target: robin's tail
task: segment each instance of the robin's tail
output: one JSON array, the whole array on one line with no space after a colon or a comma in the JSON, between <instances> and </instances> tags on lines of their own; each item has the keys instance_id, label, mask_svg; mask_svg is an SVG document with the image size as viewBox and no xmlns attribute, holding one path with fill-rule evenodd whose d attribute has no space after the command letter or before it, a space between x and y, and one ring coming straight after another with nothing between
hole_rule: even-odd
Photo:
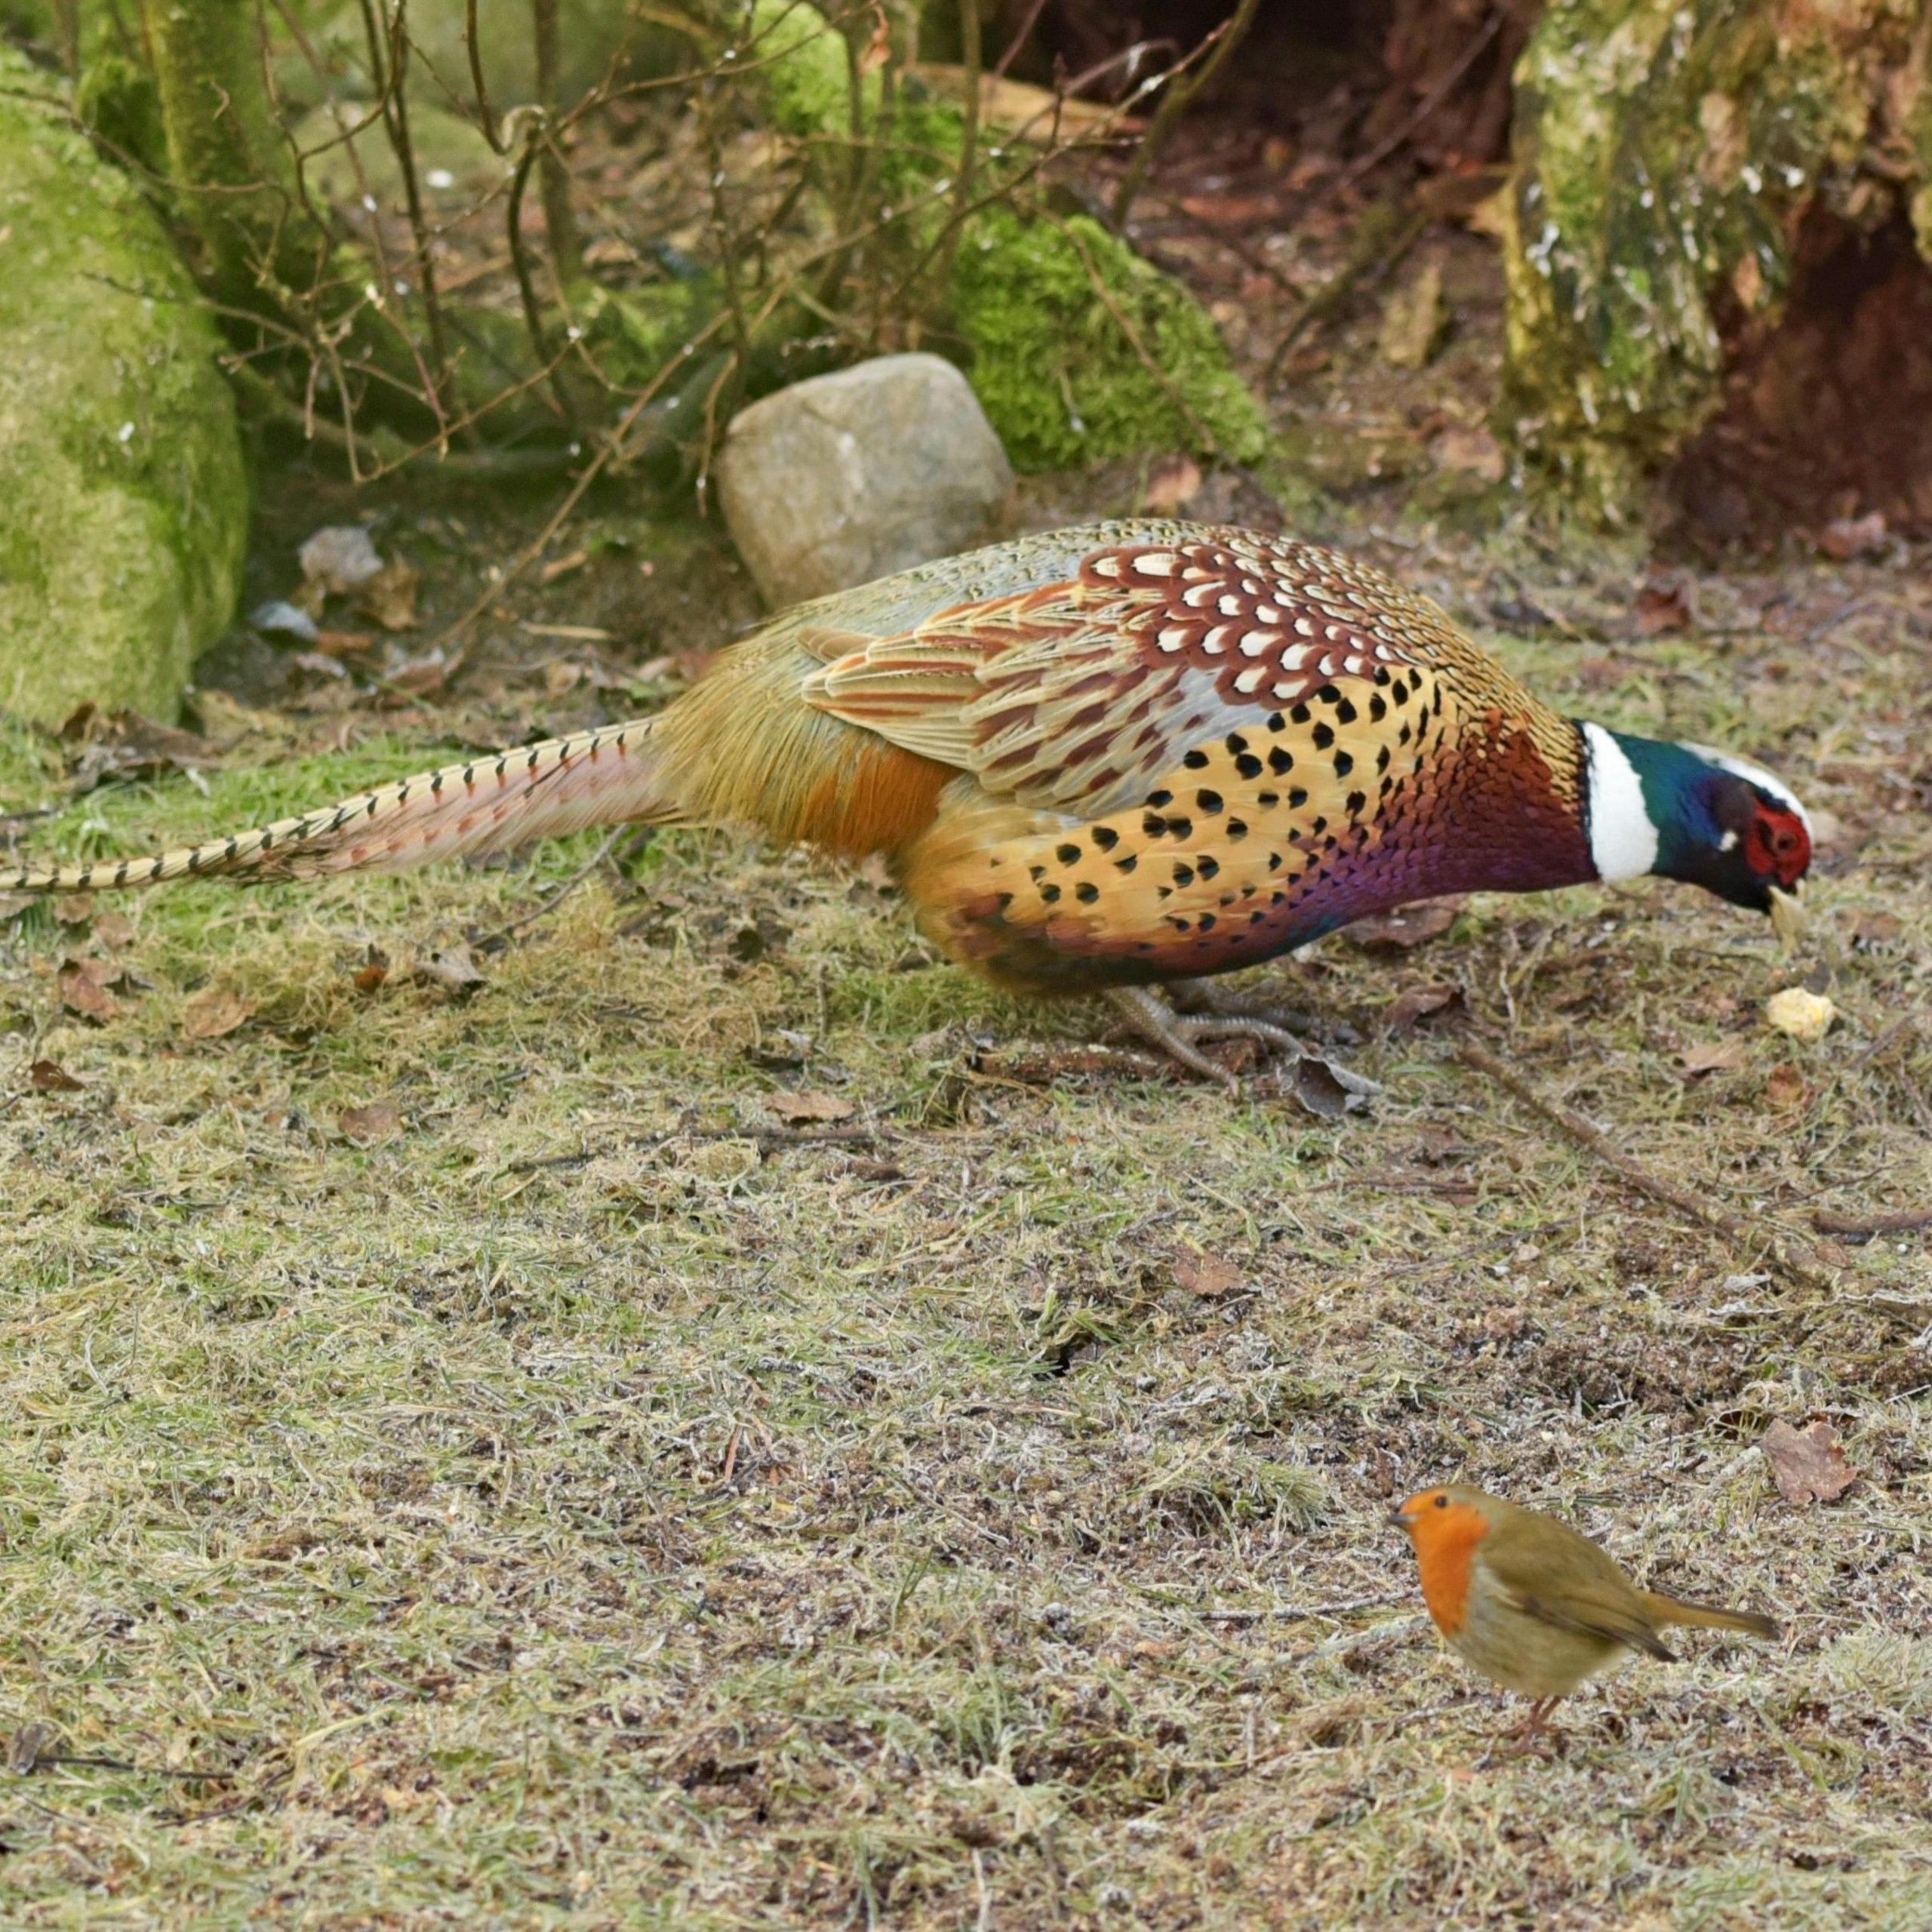
<instances>
[{"instance_id":1,"label":"robin's tail","mask_svg":"<svg viewBox=\"0 0 1932 1932\"><path fill-rule=\"evenodd\" d=\"M276 823L162 852L56 868L25 867L0 875L0 892L66 893L162 884L176 878L231 875L266 881L355 870L393 870L472 853L504 849L598 824L669 822L682 815L664 782L662 758L653 742L657 720L644 718L426 771Z\"/></svg>"},{"instance_id":2,"label":"robin's tail","mask_svg":"<svg viewBox=\"0 0 1932 1932\"><path fill-rule=\"evenodd\" d=\"M1773 1641L1780 1635L1779 1626L1772 1620L1755 1613L1731 1611L1688 1602L1657 1592L1644 1592L1644 1604L1653 1620L1656 1624L1701 1627L1737 1631Z\"/></svg>"}]
</instances>

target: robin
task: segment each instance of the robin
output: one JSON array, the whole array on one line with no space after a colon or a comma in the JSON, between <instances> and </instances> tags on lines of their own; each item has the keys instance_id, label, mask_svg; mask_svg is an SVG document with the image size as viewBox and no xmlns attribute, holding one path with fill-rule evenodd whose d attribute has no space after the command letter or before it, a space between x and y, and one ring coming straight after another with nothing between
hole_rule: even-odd
<instances>
[{"instance_id":1,"label":"robin","mask_svg":"<svg viewBox=\"0 0 1932 1932\"><path fill-rule=\"evenodd\" d=\"M1638 1651L1666 1662L1676 1660L1658 1633L1671 1625L1727 1629L1775 1640L1778 1626L1760 1614L1706 1606L1638 1588L1600 1547L1559 1520L1462 1484L1421 1490L1392 1515L1416 1549L1426 1605L1446 1643L1484 1675L1536 1701L1516 1735L1531 1737L1546 1726L1552 1706L1586 1678L1612 1669Z\"/></svg>"}]
</instances>

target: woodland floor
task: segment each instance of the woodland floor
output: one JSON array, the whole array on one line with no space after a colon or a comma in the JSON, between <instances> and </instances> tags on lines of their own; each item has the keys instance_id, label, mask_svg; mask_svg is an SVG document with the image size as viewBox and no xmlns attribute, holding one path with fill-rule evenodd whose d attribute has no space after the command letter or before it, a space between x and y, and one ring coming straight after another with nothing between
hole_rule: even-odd
<instances>
[{"instance_id":1,"label":"woodland floor","mask_svg":"<svg viewBox=\"0 0 1932 1932\"><path fill-rule=\"evenodd\" d=\"M1474 901L1444 933L1409 949L1334 937L1272 973L1386 1094L1336 1125L1258 1085L1244 1101L1083 1050L1105 1016L1085 1005L1025 1012L926 955L882 881L721 836L666 836L618 872L588 836L507 866L245 893L218 887L23 912L4 928L0 1427L0 1915L9 1924L1886 1926L1932 1925L1932 1229L1820 1233L1932 1201L1932 556L1832 562L1805 545L1658 578L1509 520L1480 538L1414 512L1409 482L1494 361L1472 237L1442 241L1465 329L1435 371L1377 385L1367 354L1303 367L1294 405L1321 449L1387 442L1317 525L1446 604L1555 703L1629 728L1716 741L1773 763L1822 814L1814 937L1794 959L1758 921L1668 886ZM610 498L558 535L555 580L493 613L453 689L399 700L246 643L205 667L206 768L112 783L11 829L23 847L76 854L258 822L449 755L656 703L755 609L720 539ZM1384 1512L1409 1487L1455 1474L1562 1512L1654 1585L1772 1608L1789 1630L1772 1648L1707 1638L1573 1701L1554 1758L1490 1756L1506 1706L1441 1651ZM426 632L542 526L555 499L490 510L393 494L361 506L305 481L264 511L258 592L287 590L293 541L358 506L424 571ZM1658 1202L1454 1054L1473 1038L1620 1148L1758 1231L1721 1237ZM1758 1446L1774 1420L1832 1428L1861 1479L1829 1506L1785 1501ZM72 746L6 737L4 809L65 800ZM1131 509L1144 479L1125 472L1028 492L1029 522ZM1765 1026L1766 997L1798 982L1828 989L1842 1017L1810 1048ZM1810 1248L1832 1285L1773 1264L1771 1240ZM1424 986L1458 998L1408 1026L1397 1004Z\"/></svg>"}]
</instances>

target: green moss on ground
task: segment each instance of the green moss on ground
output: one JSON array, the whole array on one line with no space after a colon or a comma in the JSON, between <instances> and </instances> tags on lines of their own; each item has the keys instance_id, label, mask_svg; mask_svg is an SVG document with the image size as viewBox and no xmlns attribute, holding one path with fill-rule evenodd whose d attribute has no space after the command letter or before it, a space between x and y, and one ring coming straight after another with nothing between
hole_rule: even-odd
<instances>
[{"instance_id":1,"label":"green moss on ground","mask_svg":"<svg viewBox=\"0 0 1932 1932\"><path fill-rule=\"evenodd\" d=\"M1558 0L1546 9L1518 65L1514 155L1518 170L1506 257L1509 286L1506 408L1519 441L1586 510L1613 518L1641 500L1644 475L1687 439L1717 405L1723 355L1718 317L1726 304L1747 314L1774 313L1789 283L1791 238L1798 211L1861 160L1888 72L1909 73L1912 22L1890 0L1857 0L1829 11L1743 8L1718 0Z\"/></svg>"},{"instance_id":2,"label":"green moss on ground","mask_svg":"<svg viewBox=\"0 0 1932 1932\"><path fill-rule=\"evenodd\" d=\"M0 229L7 234L0 284L0 706L52 721L85 700L171 715L194 658L229 623L237 592L248 514L247 481L230 395L217 365L217 334L166 235L131 179L101 160L71 122L63 94L20 57L0 48Z\"/></svg>"}]
</instances>

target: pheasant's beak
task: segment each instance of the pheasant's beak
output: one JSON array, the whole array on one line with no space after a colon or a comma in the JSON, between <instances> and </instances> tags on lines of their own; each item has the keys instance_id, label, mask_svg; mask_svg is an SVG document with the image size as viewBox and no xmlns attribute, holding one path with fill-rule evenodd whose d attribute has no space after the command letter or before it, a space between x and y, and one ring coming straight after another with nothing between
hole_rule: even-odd
<instances>
[{"instance_id":1,"label":"pheasant's beak","mask_svg":"<svg viewBox=\"0 0 1932 1932\"><path fill-rule=\"evenodd\" d=\"M1801 899L1801 882L1789 890L1774 886L1769 888L1771 924L1778 941L1786 951L1794 949L1806 937L1809 921Z\"/></svg>"}]
</instances>

